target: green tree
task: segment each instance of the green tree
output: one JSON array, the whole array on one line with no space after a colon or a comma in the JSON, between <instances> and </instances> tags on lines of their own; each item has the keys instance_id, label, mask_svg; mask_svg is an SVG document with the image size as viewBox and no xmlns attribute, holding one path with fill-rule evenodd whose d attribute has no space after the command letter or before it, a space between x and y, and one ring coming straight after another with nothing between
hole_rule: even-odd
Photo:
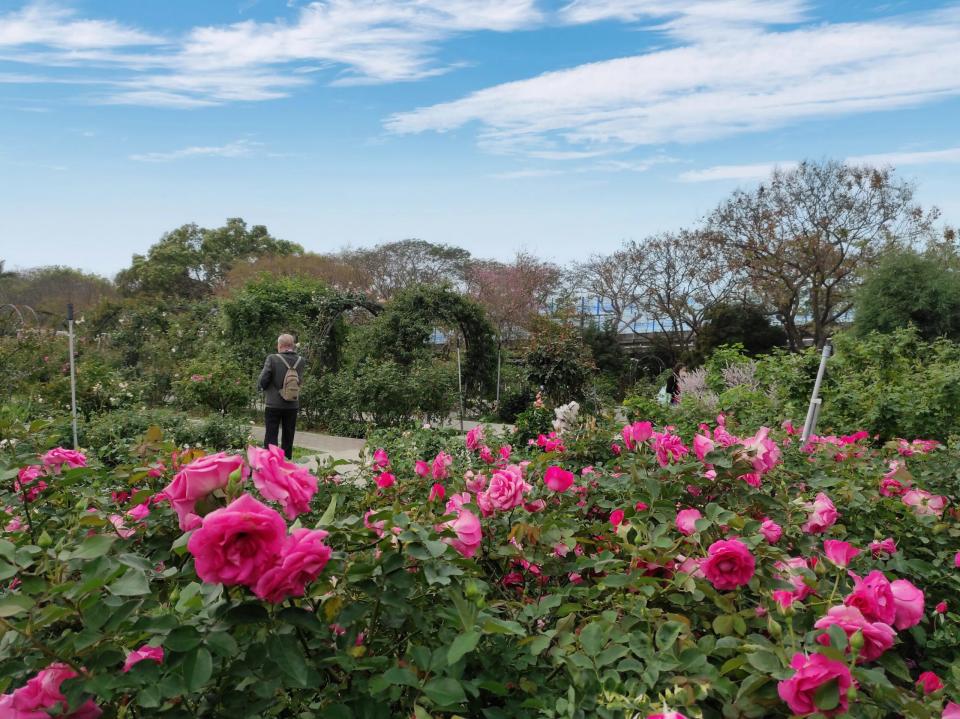
<instances>
[{"instance_id":1,"label":"green tree","mask_svg":"<svg viewBox=\"0 0 960 719\"><path fill-rule=\"evenodd\" d=\"M574 400L583 402L592 375L596 370L596 365L576 328L551 322L536 336L530 349L525 356L525 363L528 369L528 378L532 385L541 387L552 403L558 405Z\"/></svg>"},{"instance_id":2,"label":"green tree","mask_svg":"<svg viewBox=\"0 0 960 719\"><path fill-rule=\"evenodd\" d=\"M727 303L713 306L706 312L704 325L697 337L693 355L702 360L714 350L724 345L741 344L748 354L755 355L765 353L786 343L786 334L781 327L772 325L766 313L757 305L742 303Z\"/></svg>"},{"instance_id":3,"label":"green tree","mask_svg":"<svg viewBox=\"0 0 960 719\"><path fill-rule=\"evenodd\" d=\"M223 227L214 229L202 228L195 224L186 224L166 234L144 255L134 254L131 266L117 274L116 284L124 295L146 294L194 298L209 295L223 285L230 270L236 263L252 261L262 256L300 254L304 249L299 245L272 237L264 225L248 227L241 218L229 218Z\"/></svg>"},{"instance_id":4,"label":"green tree","mask_svg":"<svg viewBox=\"0 0 960 719\"><path fill-rule=\"evenodd\" d=\"M940 336L960 341L960 270L956 258L937 251L922 254L909 249L887 255L866 278L857 295L855 313L855 330L862 336L874 331L886 333L913 324L922 338L930 340Z\"/></svg>"}]
</instances>

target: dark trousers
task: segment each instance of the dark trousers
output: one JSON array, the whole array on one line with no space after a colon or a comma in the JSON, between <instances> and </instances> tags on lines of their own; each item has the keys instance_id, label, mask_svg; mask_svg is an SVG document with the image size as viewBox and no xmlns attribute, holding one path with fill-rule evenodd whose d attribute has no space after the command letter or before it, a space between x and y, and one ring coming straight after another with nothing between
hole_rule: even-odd
<instances>
[{"instance_id":1,"label":"dark trousers","mask_svg":"<svg viewBox=\"0 0 960 719\"><path fill-rule=\"evenodd\" d=\"M272 445L280 446L288 460L292 461L294 440L298 408L281 408L265 407L265 432L264 447L268 448ZM282 442L277 441L282 427Z\"/></svg>"}]
</instances>

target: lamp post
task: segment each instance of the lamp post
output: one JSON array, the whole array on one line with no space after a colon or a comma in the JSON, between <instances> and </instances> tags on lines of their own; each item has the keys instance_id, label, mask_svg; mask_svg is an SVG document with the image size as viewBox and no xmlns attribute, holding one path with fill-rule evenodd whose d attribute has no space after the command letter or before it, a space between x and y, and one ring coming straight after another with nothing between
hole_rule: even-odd
<instances>
[{"instance_id":1,"label":"lamp post","mask_svg":"<svg viewBox=\"0 0 960 719\"><path fill-rule=\"evenodd\" d=\"M74 351L74 311L72 303L68 303L67 308L68 332L70 376L71 384L71 400L72 422L73 444L74 451L78 449L77 421L76 382Z\"/></svg>"}]
</instances>

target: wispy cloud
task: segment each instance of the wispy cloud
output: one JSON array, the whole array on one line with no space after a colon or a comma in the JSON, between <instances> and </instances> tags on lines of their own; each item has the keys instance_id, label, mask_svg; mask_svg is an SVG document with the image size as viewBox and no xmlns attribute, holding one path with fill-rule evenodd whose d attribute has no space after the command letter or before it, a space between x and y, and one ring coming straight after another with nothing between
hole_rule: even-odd
<instances>
[{"instance_id":1,"label":"wispy cloud","mask_svg":"<svg viewBox=\"0 0 960 719\"><path fill-rule=\"evenodd\" d=\"M947 164L960 163L960 146L938 150L924 151L883 153L846 157L845 162L852 164L880 167L899 167L934 164ZM796 167L799 163L793 160L789 161L734 165L720 165L702 169L689 171L680 174L677 179L682 182L698 182L744 180L759 180L769 177L774 168L789 169Z\"/></svg>"},{"instance_id":2,"label":"wispy cloud","mask_svg":"<svg viewBox=\"0 0 960 719\"><path fill-rule=\"evenodd\" d=\"M161 39L110 20L77 19L74 12L48 3L36 3L0 16L0 60L27 65L60 68L90 68L109 90L100 99L105 102L187 108L228 102L270 100L288 95L292 88L313 82L304 70L326 69L332 84L384 83L416 80L450 70L436 58L437 44L459 34L478 31L512 31L539 23L542 18L534 0L320 0L294 10L294 19L269 22L245 21L221 26L195 27L179 38Z\"/></svg>"},{"instance_id":3,"label":"wispy cloud","mask_svg":"<svg viewBox=\"0 0 960 719\"><path fill-rule=\"evenodd\" d=\"M251 156L262 147L262 143L253 142L248 140L239 140L218 146L194 146L166 152L152 152L130 155L129 159L136 161L159 163L202 157L212 157L233 158Z\"/></svg>"},{"instance_id":4,"label":"wispy cloud","mask_svg":"<svg viewBox=\"0 0 960 719\"><path fill-rule=\"evenodd\" d=\"M395 114L386 120L387 130L397 134L450 131L475 122L479 125L478 143L491 151L529 154L549 152L613 152L670 142L687 143L764 130L803 120L915 106L960 94L960 10L936 14L910 15L869 22L814 25L777 32L766 30L728 37L712 35L680 46L639 55L589 64L479 90L462 98Z\"/></svg>"}]
</instances>

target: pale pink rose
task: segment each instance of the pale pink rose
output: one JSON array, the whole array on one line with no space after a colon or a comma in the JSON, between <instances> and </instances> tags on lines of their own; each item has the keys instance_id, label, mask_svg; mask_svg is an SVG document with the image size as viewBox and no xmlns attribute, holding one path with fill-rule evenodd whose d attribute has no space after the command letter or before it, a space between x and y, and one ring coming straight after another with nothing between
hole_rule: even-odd
<instances>
[{"instance_id":1,"label":"pale pink rose","mask_svg":"<svg viewBox=\"0 0 960 719\"><path fill-rule=\"evenodd\" d=\"M764 518L759 531L770 544L776 544L782 536L783 531L781 526L769 518Z\"/></svg>"},{"instance_id":2,"label":"pale pink rose","mask_svg":"<svg viewBox=\"0 0 960 719\"><path fill-rule=\"evenodd\" d=\"M844 568L862 551L847 542L836 540L826 540L824 543L824 551L828 560L838 567Z\"/></svg>"},{"instance_id":3,"label":"pale pink rose","mask_svg":"<svg viewBox=\"0 0 960 719\"><path fill-rule=\"evenodd\" d=\"M919 516L941 516L947 503L947 498L939 495L934 495L924 490L912 489L903 494L901 501L906 505L912 508L915 514Z\"/></svg>"},{"instance_id":4,"label":"pale pink rose","mask_svg":"<svg viewBox=\"0 0 960 719\"><path fill-rule=\"evenodd\" d=\"M380 489L387 489L391 487L395 484L396 480L395 476L391 473L387 472L383 472L375 478L375 482Z\"/></svg>"},{"instance_id":5,"label":"pale pink rose","mask_svg":"<svg viewBox=\"0 0 960 719\"><path fill-rule=\"evenodd\" d=\"M870 549L874 557L878 557L881 553L886 553L893 556L897 551L896 543L892 538L888 538L881 541L873 541L870 545Z\"/></svg>"},{"instance_id":6,"label":"pale pink rose","mask_svg":"<svg viewBox=\"0 0 960 719\"><path fill-rule=\"evenodd\" d=\"M693 444L694 452L698 460L702 462L706 456L708 454L714 450L714 442L707 436L700 434L694 435Z\"/></svg>"},{"instance_id":7,"label":"pale pink rose","mask_svg":"<svg viewBox=\"0 0 960 719\"><path fill-rule=\"evenodd\" d=\"M551 491L562 493L567 491L572 485L574 481L574 474L554 465L547 468L544 477L544 483Z\"/></svg>"},{"instance_id":8,"label":"pale pink rose","mask_svg":"<svg viewBox=\"0 0 960 719\"><path fill-rule=\"evenodd\" d=\"M469 558L475 554L482 541L482 529L480 521L471 511L460 508L456 519L446 523L444 526L450 529L456 534L456 538L445 538L444 540L463 556Z\"/></svg>"},{"instance_id":9,"label":"pale pink rose","mask_svg":"<svg viewBox=\"0 0 960 719\"><path fill-rule=\"evenodd\" d=\"M685 509L678 512L675 519L675 525L680 533L686 536L689 536L697 532L695 524L697 520L702 519L702 514L696 509Z\"/></svg>"},{"instance_id":10,"label":"pale pink rose","mask_svg":"<svg viewBox=\"0 0 960 719\"><path fill-rule=\"evenodd\" d=\"M468 472L469 478L465 483L466 488L471 492L478 494L482 492L485 488L487 483L487 478L483 473L477 474L475 477L472 472Z\"/></svg>"},{"instance_id":11,"label":"pale pink rose","mask_svg":"<svg viewBox=\"0 0 960 719\"><path fill-rule=\"evenodd\" d=\"M809 514L806 522L802 525L801 529L808 534L822 533L835 524L839 515L834 505L828 496L821 492L816 495L815 500L811 503L806 503L805 507Z\"/></svg>"},{"instance_id":12,"label":"pale pink rose","mask_svg":"<svg viewBox=\"0 0 960 719\"><path fill-rule=\"evenodd\" d=\"M653 435L653 426L651 422L635 422L632 424L626 425L622 428L621 433L624 444L628 450L633 450L640 444L648 440Z\"/></svg>"},{"instance_id":13,"label":"pale pink rose","mask_svg":"<svg viewBox=\"0 0 960 719\"><path fill-rule=\"evenodd\" d=\"M960 719L960 704L950 701L949 701L944 708L942 714L941 719Z\"/></svg>"},{"instance_id":14,"label":"pale pink rose","mask_svg":"<svg viewBox=\"0 0 960 719\"><path fill-rule=\"evenodd\" d=\"M507 511L522 504L524 500L524 495L532 489L531 485L524 481L520 467L516 465L510 465L494 472L490 479L489 486L477 499L478 504L485 514L489 514L496 510Z\"/></svg>"},{"instance_id":15,"label":"pale pink rose","mask_svg":"<svg viewBox=\"0 0 960 719\"><path fill-rule=\"evenodd\" d=\"M279 603L290 597L299 597L305 595L306 587L316 579L329 561L332 551L323 541L328 535L327 531L302 528L295 530L284 539L278 560L257 579L253 592L260 598L273 603Z\"/></svg>"},{"instance_id":16,"label":"pale pink rose","mask_svg":"<svg viewBox=\"0 0 960 719\"><path fill-rule=\"evenodd\" d=\"M856 587L844 600L844 605L857 607L868 621L893 625L896 614L896 606L891 585L881 571L873 570L865 578L861 578L851 572Z\"/></svg>"},{"instance_id":17,"label":"pale pink rose","mask_svg":"<svg viewBox=\"0 0 960 719\"><path fill-rule=\"evenodd\" d=\"M818 629L825 629L835 625L842 628L848 639L858 631L862 632L863 644L857 659L857 664L875 660L892 646L896 634L890 625L880 622L869 622L857 608L852 606L836 606L829 609L826 615L815 622L814 627ZM825 631L817 637L817 641L824 646L830 646L830 637ZM851 651L848 645L847 652Z\"/></svg>"},{"instance_id":18,"label":"pale pink rose","mask_svg":"<svg viewBox=\"0 0 960 719\"><path fill-rule=\"evenodd\" d=\"M825 656L817 653L806 656L801 653L795 653L791 661L791 666L796 672L790 679L778 681L778 692L781 699L787 703L791 711L802 716L813 714L819 711L816 702L816 696L822 686L835 681L839 692L839 705L833 710L824 713L827 717L846 712L848 708L848 694L853 682L849 668L842 662L829 659Z\"/></svg>"},{"instance_id":19,"label":"pale pink rose","mask_svg":"<svg viewBox=\"0 0 960 719\"><path fill-rule=\"evenodd\" d=\"M755 571L755 558L745 544L737 539L715 541L708 549L708 555L702 566L704 574L717 590L731 590L747 584L753 576Z\"/></svg>"},{"instance_id":20,"label":"pale pink rose","mask_svg":"<svg viewBox=\"0 0 960 719\"><path fill-rule=\"evenodd\" d=\"M129 672L134 665L144 660L151 660L158 664L162 664L164 657L164 649L161 647L155 647L147 645L143 645L142 647L128 654L122 669L124 673Z\"/></svg>"},{"instance_id":21,"label":"pale pink rose","mask_svg":"<svg viewBox=\"0 0 960 719\"><path fill-rule=\"evenodd\" d=\"M472 499L470 492L464 492L457 494L453 494L447 502L445 508L446 514L453 514L460 510L465 505L470 503Z\"/></svg>"},{"instance_id":22,"label":"pale pink rose","mask_svg":"<svg viewBox=\"0 0 960 719\"><path fill-rule=\"evenodd\" d=\"M482 426L477 426L467 432L465 441L467 449L472 452L476 451L483 445L484 439L484 430Z\"/></svg>"},{"instance_id":23,"label":"pale pink rose","mask_svg":"<svg viewBox=\"0 0 960 719\"><path fill-rule=\"evenodd\" d=\"M895 616L893 624L897 630L907 629L919 623L923 617L925 600L924 593L909 581L904 579L899 579L890 583L895 607Z\"/></svg>"},{"instance_id":24,"label":"pale pink rose","mask_svg":"<svg viewBox=\"0 0 960 719\"><path fill-rule=\"evenodd\" d=\"M919 677L916 683L922 690L924 694L930 694L939 691L944 686L940 678L933 671L925 671L919 675Z\"/></svg>"},{"instance_id":25,"label":"pale pink rose","mask_svg":"<svg viewBox=\"0 0 960 719\"><path fill-rule=\"evenodd\" d=\"M55 473L59 473L62 469L65 463L68 469L72 469L86 466L86 458L83 453L73 450L57 447L46 452L41 458L44 465Z\"/></svg>"},{"instance_id":26,"label":"pale pink rose","mask_svg":"<svg viewBox=\"0 0 960 719\"><path fill-rule=\"evenodd\" d=\"M683 555L678 555L675 559L676 565L675 569L679 572L684 573L696 578L705 578L702 568L705 558L686 557Z\"/></svg>"},{"instance_id":27,"label":"pale pink rose","mask_svg":"<svg viewBox=\"0 0 960 719\"><path fill-rule=\"evenodd\" d=\"M421 460L417 460L415 464L414 470L416 475L420 477L425 477L429 475L431 470L430 465L425 461Z\"/></svg>"},{"instance_id":28,"label":"pale pink rose","mask_svg":"<svg viewBox=\"0 0 960 719\"><path fill-rule=\"evenodd\" d=\"M223 452L199 458L182 468L175 476L171 483L166 486L162 493L170 502L179 519L180 528L185 531L196 525L196 503L218 489L222 489L227 486L231 473L240 469L243 476L245 469L243 457Z\"/></svg>"},{"instance_id":29,"label":"pale pink rose","mask_svg":"<svg viewBox=\"0 0 960 719\"><path fill-rule=\"evenodd\" d=\"M231 585L241 584L253 587L264 572L275 565L286 535L286 524L280 514L245 493L225 508L213 511L203 519L202 526L191 535L187 545L189 551L194 556L196 573L204 582Z\"/></svg>"},{"instance_id":30,"label":"pale pink rose","mask_svg":"<svg viewBox=\"0 0 960 719\"><path fill-rule=\"evenodd\" d=\"M436 456L432 464L432 475L434 479L440 481L449 477L449 468L453 462L453 458L450 454L441 451Z\"/></svg>"},{"instance_id":31,"label":"pale pink rose","mask_svg":"<svg viewBox=\"0 0 960 719\"><path fill-rule=\"evenodd\" d=\"M264 498L279 502L283 507L284 513L289 520L295 519L298 515L310 511L310 502L317 491L318 479L305 468L284 459L283 451L274 445L266 449L250 446L247 452L248 461L252 471L252 477L254 484Z\"/></svg>"},{"instance_id":32,"label":"pale pink rose","mask_svg":"<svg viewBox=\"0 0 960 719\"><path fill-rule=\"evenodd\" d=\"M612 511L609 517L609 520L612 526L616 529L624 520L624 510L619 508Z\"/></svg>"},{"instance_id":33,"label":"pale pink rose","mask_svg":"<svg viewBox=\"0 0 960 719\"><path fill-rule=\"evenodd\" d=\"M761 427L754 436L741 440L748 458L757 474L762 475L770 471L780 461L780 451L776 443L768 438L770 430L766 427Z\"/></svg>"},{"instance_id":34,"label":"pale pink rose","mask_svg":"<svg viewBox=\"0 0 960 719\"><path fill-rule=\"evenodd\" d=\"M384 533L385 520L381 520L374 522L370 521L370 517L378 513L378 510L370 509L364 515L363 521L366 528L375 532L378 537L382 537Z\"/></svg>"},{"instance_id":35,"label":"pale pink rose","mask_svg":"<svg viewBox=\"0 0 960 719\"><path fill-rule=\"evenodd\" d=\"M806 577L801 570L809 569L806 559L799 557L792 557L782 561L778 561L774 563L774 568L778 570L783 580L793 585L794 589L794 593L798 601L802 601L814 591L806 582Z\"/></svg>"},{"instance_id":36,"label":"pale pink rose","mask_svg":"<svg viewBox=\"0 0 960 719\"><path fill-rule=\"evenodd\" d=\"M432 487L427 500L431 502L436 500L443 501L445 494L445 489L443 485L438 483L434 483Z\"/></svg>"},{"instance_id":37,"label":"pale pink rose","mask_svg":"<svg viewBox=\"0 0 960 719\"><path fill-rule=\"evenodd\" d=\"M108 516L108 520L114 528L118 536L125 539L135 534L135 529L129 528L125 525L123 517L117 514L112 514Z\"/></svg>"},{"instance_id":38,"label":"pale pink rose","mask_svg":"<svg viewBox=\"0 0 960 719\"><path fill-rule=\"evenodd\" d=\"M373 459L373 467L376 469L385 469L389 467L390 463L388 455L385 449L379 448L374 452Z\"/></svg>"}]
</instances>

